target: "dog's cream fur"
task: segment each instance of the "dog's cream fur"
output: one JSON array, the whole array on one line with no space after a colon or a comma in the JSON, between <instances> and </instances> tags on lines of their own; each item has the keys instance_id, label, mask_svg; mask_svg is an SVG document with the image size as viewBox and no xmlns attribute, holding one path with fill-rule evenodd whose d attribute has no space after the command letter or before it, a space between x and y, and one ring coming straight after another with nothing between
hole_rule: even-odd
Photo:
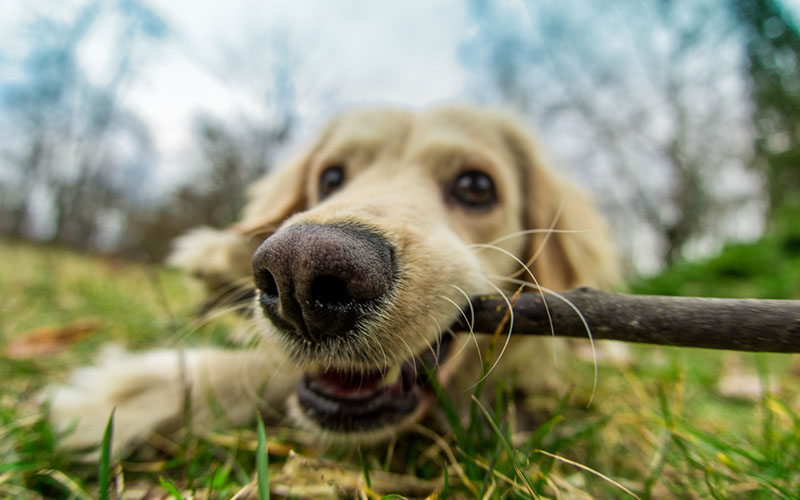
<instances>
[{"instance_id":1,"label":"dog's cream fur","mask_svg":"<svg viewBox=\"0 0 800 500\"><path fill-rule=\"evenodd\" d=\"M212 291L231 283L252 283L250 257L261 241L279 228L301 223L323 224L353 222L378 230L396 249L400 280L386 308L369 324L358 361L331 353L328 364L352 367L360 363L385 369L427 349L462 312L455 305L466 305L465 295L496 292L493 284L510 291L516 287L498 277L507 276L531 280L519 264L526 261L539 284L556 290L581 285L606 286L617 280L617 264L604 225L584 195L545 166L534 142L515 119L500 112L452 107L416 113L390 109L354 111L336 118L297 160L254 184L241 222L225 230L200 229L179 240L169 261L204 280ZM254 314L265 339L258 348L238 350L202 349L151 352L142 354L108 353L97 366L78 371L68 385L55 390L50 408L53 421L61 427L77 424L64 443L72 448L98 443L110 409L116 407L115 445L119 451L153 431L181 422L187 393L193 425L209 425L215 420L208 401L214 399L232 425L251 419L257 407L283 412L303 371L314 363L286 358L291 346L273 341L272 326L256 309ZM464 169L479 169L493 177L499 202L491 211L467 211L446 201L445 186ZM498 366L504 370L534 367L536 380L550 381L553 339L518 339ZM478 356L467 333L461 338L470 344L450 364L442 378L458 392L475 381ZM345 166L347 180L342 188L320 203L317 176L332 164ZM423 407L399 424L369 437L374 441L417 421L428 407ZM301 426L314 427L295 407L296 420ZM449 377L455 371L467 381Z\"/></svg>"}]
</instances>

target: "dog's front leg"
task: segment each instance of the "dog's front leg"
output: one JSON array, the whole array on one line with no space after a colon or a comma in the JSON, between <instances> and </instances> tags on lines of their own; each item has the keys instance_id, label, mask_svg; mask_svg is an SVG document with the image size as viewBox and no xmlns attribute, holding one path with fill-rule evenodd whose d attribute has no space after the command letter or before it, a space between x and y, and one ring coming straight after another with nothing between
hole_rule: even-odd
<instances>
[{"instance_id":1,"label":"dog's front leg","mask_svg":"<svg viewBox=\"0 0 800 500\"><path fill-rule=\"evenodd\" d=\"M279 410L299 380L300 372L274 351L256 350L189 349L185 350L158 350L141 353L105 352L98 364L77 370L65 385L55 387L49 392L50 417L57 431L66 431L61 443L65 448L78 449L95 446L100 443L111 411L115 409L113 448L117 455L124 453L156 431L175 429L187 421L196 430L207 428L221 420L229 425L241 424L252 418L257 410Z\"/></svg>"}]
</instances>

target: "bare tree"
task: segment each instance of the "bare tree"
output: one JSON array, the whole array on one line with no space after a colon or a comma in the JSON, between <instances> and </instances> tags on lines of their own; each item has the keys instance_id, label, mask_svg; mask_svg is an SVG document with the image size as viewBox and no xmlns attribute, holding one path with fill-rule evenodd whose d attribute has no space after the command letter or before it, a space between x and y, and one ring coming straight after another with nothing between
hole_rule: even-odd
<instances>
[{"instance_id":1,"label":"bare tree","mask_svg":"<svg viewBox=\"0 0 800 500\"><path fill-rule=\"evenodd\" d=\"M15 125L2 142L4 169L9 173L2 187L2 215L8 221L1 229L8 234L41 238L86 249L93 249L102 243L104 223L114 216L124 214L152 164L152 151L147 129L137 117L118 102L120 88L129 75L135 53L134 45L141 37L150 38L162 36L164 29L158 18L136 1L128 1L115 6L98 2L91 3L79 10L72 20L64 22L40 16L29 28L37 33L34 44L24 63L25 79L7 89L3 110L6 121ZM118 16L124 28L115 41L114 60L105 80L99 83L89 78L79 61L79 51L91 32L106 16Z\"/></svg>"},{"instance_id":2,"label":"bare tree","mask_svg":"<svg viewBox=\"0 0 800 500\"><path fill-rule=\"evenodd\" d=\"M476 79L475 92L487 100L500 99L531 115L560 146L560 153L581 166L580 177L602 196L618 225L617 232L629 245L644 232L656 239L657 262L670 263L681 257L688 247L731 235L730 219L742 205L758 199L759 178L747 177L745 167L750 157L748 113L740 36L726 9L712 2L660 1L618 4L571 2L543 5L523 1L515 12L507 5L474 0L468 4L477 29L466 45L464 64L484 75ZM743 187L742 178L749 180L749 187Z\"/></svg>"},{"instance_id":3,"label":"bare tree","mask_svg":"<svg viewBox=\"0 0 800 500\"><path fill-rule=\"evenodd\" d=\"M247 186L271 169L278 154L291 138L298 123L294 90L295 74L301 62L295 48L290 45L288 35L277 31L266 43L250 42L265 47L258 51L227 47L221 53L220 62L204 62L212 73L224 74L229 85L235 85L242 95L249 95L256 104L252 109L225 116L205 114L196 116L194 126L197 156L186 161L191 174L150 210L139 211L119 247L124 253L151 260L161 260L168 252L173 238L190 229L199 226L223 227L235 221L244 205Z\"/></svg>"},{"instance_id":4,"label":"bare tree","mask_svg":"<svg viewBox=\"0 0 800 500\"><path fill-rule=\"evenodd\" d=\"M766 177L771 211L776 211L784 205L800 204L800 103L800 30L783 5L775 0L734 0L729 3L735 15L741 20L745 33L748 70L751 86L751 98L754 104L753 116L756 155L753 166Z\"/></svg>"}]
</instances>

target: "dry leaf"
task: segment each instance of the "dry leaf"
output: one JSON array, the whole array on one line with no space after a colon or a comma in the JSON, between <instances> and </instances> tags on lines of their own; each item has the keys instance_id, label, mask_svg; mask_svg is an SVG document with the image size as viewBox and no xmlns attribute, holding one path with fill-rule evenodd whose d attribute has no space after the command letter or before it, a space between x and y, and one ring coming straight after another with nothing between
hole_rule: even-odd
<instances>
[{"instance_id":1,"label":"dry leaf","mask_svg":"<svg viewBox=\"0 0 800 500\"><path fill-rule=\"evenodd\" d=\"M100 328L101 324L98 320L87 319L78 321L65 325L53 325L39 327L24 333L14 338L5 348L2 353L6 357L19 360L30 359L63 351Z\"/></svg>"}]
</instances>

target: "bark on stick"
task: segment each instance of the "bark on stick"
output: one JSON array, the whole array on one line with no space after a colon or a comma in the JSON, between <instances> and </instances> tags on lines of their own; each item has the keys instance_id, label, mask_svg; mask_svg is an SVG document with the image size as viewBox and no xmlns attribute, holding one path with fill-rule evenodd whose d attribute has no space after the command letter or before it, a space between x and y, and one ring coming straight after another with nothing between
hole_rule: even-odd
<instances>
[{"instance_id":1,"label":"bark on stick","mask_svg":"<svg viewBox=\"0 0 800 500\"><path fill-rule=\"evenodd\" d=\"M556 336L587 338L587 329L576 309L584 316L594 339L606 339L663 345L746 351L795 353L800 351L800 301L781 300L730 299L629 295L611 293L589 288L577 288L558 295L547 293L528 292L519 295L514 304L513 335L551 335L551 323ZM472 297L475 319L474 332L492 333L507 313L507 301L498 295ZM463 319L453 327L459 330L468 330L469 326ZM470 318L470 310L466 309L466 315Z\"/></svg>"}]
</instances>

